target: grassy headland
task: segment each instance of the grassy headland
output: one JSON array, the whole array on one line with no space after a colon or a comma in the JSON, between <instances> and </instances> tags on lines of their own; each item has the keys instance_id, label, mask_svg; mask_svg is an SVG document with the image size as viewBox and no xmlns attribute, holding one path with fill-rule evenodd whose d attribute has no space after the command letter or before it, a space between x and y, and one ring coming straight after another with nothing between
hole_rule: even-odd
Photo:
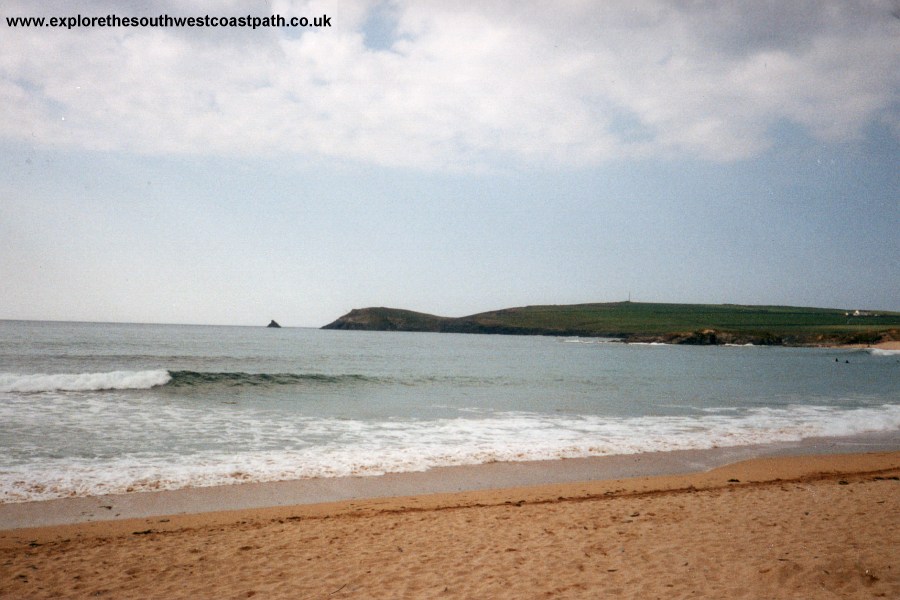
<instances>
[{"instance_id":1,"label":"grassy headland","mask_svg":"<svg viewBox=\"0 0 900 600\"><path fill-rule=\"evenodd\" d=\"M323 329L338 329L530 335L551 335L620 338L629 342L650 341L687 344L750 343L776 345L868 344L891 340L900 340L900 313L895 312L775 306L718 305L619 302L570 305L551 305L518 307L453 318L384 307L356 309L327 325Z\"/></svg>"}]
</instances>

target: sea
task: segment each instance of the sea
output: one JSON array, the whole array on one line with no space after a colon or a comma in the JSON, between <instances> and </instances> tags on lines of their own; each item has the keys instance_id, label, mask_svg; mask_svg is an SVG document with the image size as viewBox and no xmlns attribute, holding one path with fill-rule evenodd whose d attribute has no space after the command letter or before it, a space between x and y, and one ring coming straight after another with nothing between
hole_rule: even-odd
<instances>
[{"instance_id":1,"label":"sea","mask_svg":"<svg viewBox=\"0 0 900 600\"><path fill-rule=\"evenodd\" d=\"M530 336L344 331L292 328L0 321L0 503L266 481L375 475L504 461L525 461L765 444L872 433L900 436L900 352L889 350L736 346L713 347L623 343L608 339Z\"/></svg>"}]
</instances>

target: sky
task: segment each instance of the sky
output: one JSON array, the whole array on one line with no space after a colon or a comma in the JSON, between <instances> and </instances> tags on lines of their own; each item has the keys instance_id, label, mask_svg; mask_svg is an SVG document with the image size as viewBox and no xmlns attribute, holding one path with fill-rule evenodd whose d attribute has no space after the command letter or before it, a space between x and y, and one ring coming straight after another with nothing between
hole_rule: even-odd
<instances>
[{"instance_id":1,"label":"sky","mask_svg":"<svg viewBox=\"0 0 900 600\"><path fill-rule=\"evenodd\" d=\"M260 325L275 319L285 326L321 327L354 308L385 305L452 317L522 305L621 301L764 304L900 311L900 4L897 0L732 2L437 0L54 2L0 2L0 319ZM124 27L29 28L9 26L7 17L81 16L328 17L330 27Z\"/></svg>"}]
</instances>

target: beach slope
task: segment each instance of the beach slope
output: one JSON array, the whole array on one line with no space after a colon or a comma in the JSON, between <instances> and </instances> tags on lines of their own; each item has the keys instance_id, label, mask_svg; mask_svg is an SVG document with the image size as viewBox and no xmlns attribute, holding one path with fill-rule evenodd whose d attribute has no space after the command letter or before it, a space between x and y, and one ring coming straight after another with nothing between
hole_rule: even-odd
<instances>
[{"instance_id":1,"label":"beach slope","mask_svg":"<svg viewBox=\"0 0 900 600\"><path fill-rule=\"evenodd\" d=\"M125 598L599 598L727 597L732 598L900 598L900 453L883 453L755 459L702 473L393 498L365 499L333 503L0 531L0 598L96 597Z\"/></svg>"}]
</instances>

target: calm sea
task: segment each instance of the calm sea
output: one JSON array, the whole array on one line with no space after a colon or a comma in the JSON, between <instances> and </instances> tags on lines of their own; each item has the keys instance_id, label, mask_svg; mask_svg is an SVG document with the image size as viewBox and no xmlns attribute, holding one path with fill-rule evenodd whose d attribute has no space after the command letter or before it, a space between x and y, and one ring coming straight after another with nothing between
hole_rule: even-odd
<instances>
[{"instance_id":1,"label":"calm sea","mask_svg":"<svg viewBox=\"0 0 900 600\"><path fill-rule=\"evenodd\" d=\"M574 457L781 442L816 436L840 436L872 431L900 432L900 353L874 350L627 345L606 340L538 337L335 331L295 328L183 326L0 321L0 502L261 481L424 470L435 466Z\"/></svg>"}]
</instances>

